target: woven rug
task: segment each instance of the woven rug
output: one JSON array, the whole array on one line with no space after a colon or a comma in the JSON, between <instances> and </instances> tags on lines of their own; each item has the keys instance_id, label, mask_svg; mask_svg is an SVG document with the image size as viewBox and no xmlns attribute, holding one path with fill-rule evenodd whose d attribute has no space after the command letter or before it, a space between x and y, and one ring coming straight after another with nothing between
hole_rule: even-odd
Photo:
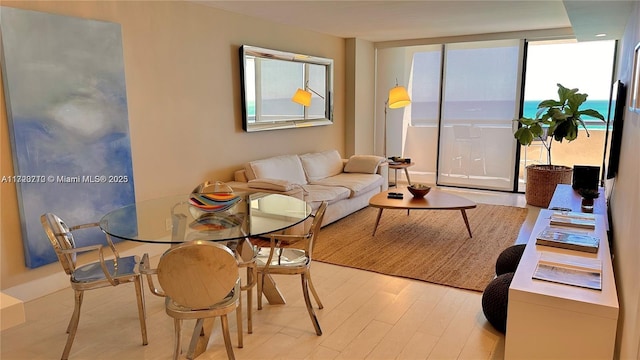
<instances>
[{"instance_id":1,"label":"woven rug","mask_svg":"<svg viewBox=\"0 0 640 360\"><path fill-rule=\"evenodd\" d=\"M495 275L495 262L501 251L514 243L527 214L527 209L507 206L478 204L477 208L466 210L473 235L470 239L460 210L413 210L408 216L406 210L384 210L375 237L372 232L378 209L368 207L323 228L315 246L314 260L386 274L420 280L443 285L482 292Z\"/></svg>"}]
</instances>

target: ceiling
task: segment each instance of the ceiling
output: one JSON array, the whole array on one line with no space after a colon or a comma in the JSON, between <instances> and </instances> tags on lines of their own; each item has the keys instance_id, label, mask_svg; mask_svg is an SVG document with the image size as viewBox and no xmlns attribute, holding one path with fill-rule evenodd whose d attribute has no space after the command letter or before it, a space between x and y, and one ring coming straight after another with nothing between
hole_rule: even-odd
<instances>
[{"instance_id":1,"label":"ceiling","mask_svg":"<svg viewBox=\"0 0 640 360\"><path fill-rule=\"evenodd\" d=\"M621 39L633 1L593 0L499 0L492 1L476 0L451 0L441 1L433 0L411 1L394 0L380 1L344 0L270 1L245 1L191 0L199 3L236 13L302 28L343 38L356 38L373 42L447 37L507 32L567 28L572 27L578 40L596 40L595 34L604 33L608 35L597 39Z\"/></svg>"}]
</instances>

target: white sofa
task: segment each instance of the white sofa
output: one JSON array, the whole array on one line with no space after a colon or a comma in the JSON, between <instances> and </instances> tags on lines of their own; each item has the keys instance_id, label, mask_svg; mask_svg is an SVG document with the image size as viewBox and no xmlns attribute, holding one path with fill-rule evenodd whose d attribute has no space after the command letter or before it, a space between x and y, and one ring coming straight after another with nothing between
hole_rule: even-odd
<instances>
[{"instance_id":1,"label":"white sofa","mask_svg":"<svg viewBox=\"0 0 640 360\"><path fill-rule=\"evenodd\" d=\"M243 169L234 172L234 181L227 184L238 190L277 192L298 197L310 203L314 212L322 201L328 201L328 205L323 222L323 226L331 223L367 206L370 198L374 195L388 188L388 165L383 157L368 155L356 155L344 160L336 150L329 150L315 153L285 155L252 161L244 164Z\"/></svg>"}]
</instances>

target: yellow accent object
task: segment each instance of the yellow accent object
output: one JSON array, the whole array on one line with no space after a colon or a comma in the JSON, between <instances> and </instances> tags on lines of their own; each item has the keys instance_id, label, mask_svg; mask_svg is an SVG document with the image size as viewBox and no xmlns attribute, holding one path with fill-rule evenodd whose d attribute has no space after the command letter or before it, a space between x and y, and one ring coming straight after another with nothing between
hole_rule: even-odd
<instances>
[{"instance_id":1,"label":"yellow accent object","mask_svg":"<svg viewBox=\"0 0 640 360\"><path fill-rule=\"evenodd\" d=\"M310 106L311 102L311 98L312 96L311 92L305 90L300 88L298 88L296 92L292 98L292 102L293 101L304 106Z\"/></svg>"},{"instance_id":2,"label":"yellow accent object","mask_svg":"<svg viewBox=\"0 0 640 360\"><path fill-rule=\"evenodd\" d=\"M405 107L411 103L411 101L407 91L403 86L396 86L389 90L389 101L388 106L392 109Z\"/></svg>"}]
</instances>

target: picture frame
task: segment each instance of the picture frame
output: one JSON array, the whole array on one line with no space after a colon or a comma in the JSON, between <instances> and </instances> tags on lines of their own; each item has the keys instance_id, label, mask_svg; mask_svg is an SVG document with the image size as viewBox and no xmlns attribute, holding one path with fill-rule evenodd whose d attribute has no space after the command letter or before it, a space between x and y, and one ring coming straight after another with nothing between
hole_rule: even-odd
<instances>
[{"instance_id":1,"label":"picture frame","mask_svg":"<svg viewBox=\"0 0 640 360\"><path fill-rule=\"evenodd\" d=\"M631 82L628 92L629 95L628 100L628 104L629 110L640 114L640 43L638 43L634 49L634 53L633 62Z\"/></svg>"},{"instance_id":2,"label":"picture frame","mask_svg":"<svg viewBox=\"0 0 640 360\"><path fill-rule=\"evenodd\" d=\"M1 177L4 185L11 183L16 187L25 262L28 268L35 268L57 261L57 256L43 229L40 218L45 213L54 213L70 226L98 222L107 212L135 201L121 24L2 6L0 13L2 28L1 37L2 70L14 172ZM74 240L79 247L105 243L105 235L97 227L82 230Z\"/></svg>"}]
</instances>

